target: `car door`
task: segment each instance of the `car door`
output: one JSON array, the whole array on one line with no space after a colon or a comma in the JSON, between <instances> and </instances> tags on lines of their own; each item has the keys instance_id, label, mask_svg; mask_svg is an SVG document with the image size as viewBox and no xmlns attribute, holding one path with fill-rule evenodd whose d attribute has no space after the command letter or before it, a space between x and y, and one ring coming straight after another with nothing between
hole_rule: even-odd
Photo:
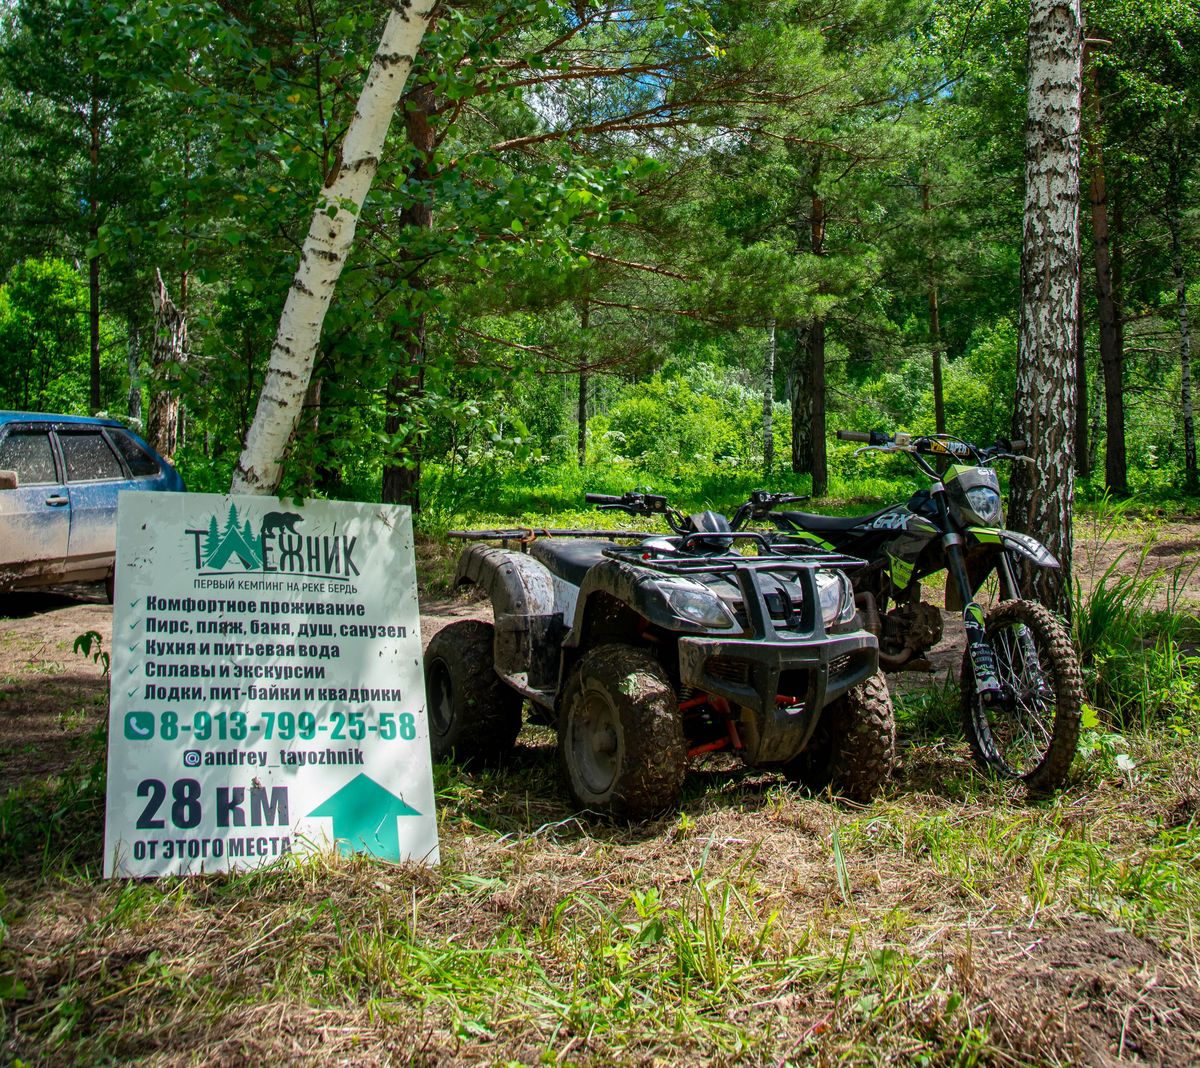
<instances>
[{"instance_id":1,"label":"car door","mask_svg":"<svg viewBox=\"0 0 1200 1068\"><path fill-rule=\"evenodd\" d=\"M75 577L102 576L114 565L117 500L120 489L128 488L128 480L121 462L98 426L58 426L57 437L65 467L67 488L70 498L71 519L66 568Z\"/></svg>"},{"instance_id":2,"label":"car door","mask_svg":"<svg viewBox=\"0 0 1200 1068\"><path fill-rule=\"evenodd\" d=\"M70 499L60 476L49 426L9 424L0 440L0 470L15 470L18 478L17 489L0 490L0 584L10 586L24 579L55 578L63 569L69 543Z\"/></svg>"}]
</instances>

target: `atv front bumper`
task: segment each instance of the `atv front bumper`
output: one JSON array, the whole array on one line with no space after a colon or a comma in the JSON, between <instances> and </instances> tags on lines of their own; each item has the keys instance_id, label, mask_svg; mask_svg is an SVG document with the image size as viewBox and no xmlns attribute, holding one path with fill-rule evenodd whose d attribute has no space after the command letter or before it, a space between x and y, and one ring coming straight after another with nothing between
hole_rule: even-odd
<instances>
[{"instance_id":1,"label":"atv front bumper","mask_svg":"<svg viewBox=\"0 0 1200 1068\"><path fill-rule=\"evenodd\" d=\"M827 635L816 639L812 634L798 634L793 638L778 630L772 640L746 640L683 636L677 640L681 684L721 698L743 709L743 739L748 763L759 765L783 763L797 755L807 745L823 708L877 671L877 643L875 637L862 630L843 635Z\"/></svg>"}]
</instances>

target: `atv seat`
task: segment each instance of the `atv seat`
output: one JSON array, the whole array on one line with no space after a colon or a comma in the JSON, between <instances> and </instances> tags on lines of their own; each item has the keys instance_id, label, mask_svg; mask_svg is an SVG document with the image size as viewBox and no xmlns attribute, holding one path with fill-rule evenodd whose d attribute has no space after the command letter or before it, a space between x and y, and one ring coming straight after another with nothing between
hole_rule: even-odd
<instances>
[{"instance_id":1,"label":"atv seat","mask_svg":"<svg viewBox=\"0 0 1200 1068\"><path fill-rule=\"evenodd\" d=\"M581 585L586 574L591 568L604 559L603 550L614 548L614 543L606 540L574 539L549 539L534 540L529 550L530 554L556 575L575 586Z\"/></svg>"},{"instance_id":2,"label":"atv seat","mask_svg":"<svg viewBox=\"0 0 1200 1068\"><path fill-rule=\"evenodd\" d=\"M793 511L782 511L772 513L781 517L804 530L816 533L827 532L837 533L846 532L879 517L892 509L886 508L867 515L843 517L829 516Z\"/></svg>"}]
</instances>

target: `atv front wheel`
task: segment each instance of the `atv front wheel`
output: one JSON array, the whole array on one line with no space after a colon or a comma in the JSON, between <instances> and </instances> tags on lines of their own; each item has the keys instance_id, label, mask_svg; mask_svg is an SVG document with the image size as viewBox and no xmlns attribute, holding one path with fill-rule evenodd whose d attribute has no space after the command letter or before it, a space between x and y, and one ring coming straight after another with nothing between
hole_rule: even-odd
<instances>
[{"instance_id":1,"label":"atv front wheel","mask_svg":"<svg viewBox=\"0 0 1200 1068\"><path fill-rule=\"evenodd\" d=\"M460 764L495 764L511 752L521 726L522 697L502 682L493 667L494 626L478 620L463 620L448 625L434 635L425 654L424 663L431 753L435 762L452 755Z\"/></svg>"},{"instance_id":2,"label":"atv front wheel","mask_svg":"<svg viewBox=\"0 0 1200 1068\"><path fill-rule=\"evenodd\" d=\"M865 803L880 791L894 770L896 759L896 732L893 705L882 673L876 673L824 708L815 731L806 749L784 766L784 775L813 790L831 789L834 794Z\"/></svg>"},{"instance_id":3,"label":"atv front wheel","mask_svg":"<svg viewBox=\"0 0 1200 1068\"><path fill-rule=\"evenodd\" d=\"M610 816L641 820L675 806L688 760L676 693L662 666L648 653L624 644L603 645L586 654L571 674L563 694L558 728L560 761L572 795L581 806Z\"/></svg>"}]
</instances>

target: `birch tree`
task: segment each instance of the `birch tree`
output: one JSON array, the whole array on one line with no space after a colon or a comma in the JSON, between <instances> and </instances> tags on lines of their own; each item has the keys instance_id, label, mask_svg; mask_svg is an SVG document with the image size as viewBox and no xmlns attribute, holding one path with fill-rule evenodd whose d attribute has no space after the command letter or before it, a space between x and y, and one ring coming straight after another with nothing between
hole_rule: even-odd
<instances>
[{"instance_id":1,"label":"birch tree","mask_svg":"<svg viewBox=\"0 0 1200 1068\"><path fill-rule=\"evenodd\" d=\"M1021 278L1022 282L1014 436L1025 440L1034 463L1017 465L1013 479L1011 513L1015 524L1042 539L1062 563L1061 571L1038 571L1031 580L1038 597L1064 614L1069 610L1072 522L1075 364L1080 247L1078 230L1083 38L1080 0L1030 0L1024 225Z\"/></svg>"},{"instance_id":2,"label":"birch tree","mask_svg":"<svg viewBox=\"0 0 1200 1068\"><path fill-rule=\"evenodd\" d=\"M325 316L354 240L358 216L376 174L390 124L437 0L394 0L337 159L319 195L294 279L286 298L255 415L233 475L231 493L275 493L282 478L282 461L301 415Z\"/></svg>"}]
</instances>

